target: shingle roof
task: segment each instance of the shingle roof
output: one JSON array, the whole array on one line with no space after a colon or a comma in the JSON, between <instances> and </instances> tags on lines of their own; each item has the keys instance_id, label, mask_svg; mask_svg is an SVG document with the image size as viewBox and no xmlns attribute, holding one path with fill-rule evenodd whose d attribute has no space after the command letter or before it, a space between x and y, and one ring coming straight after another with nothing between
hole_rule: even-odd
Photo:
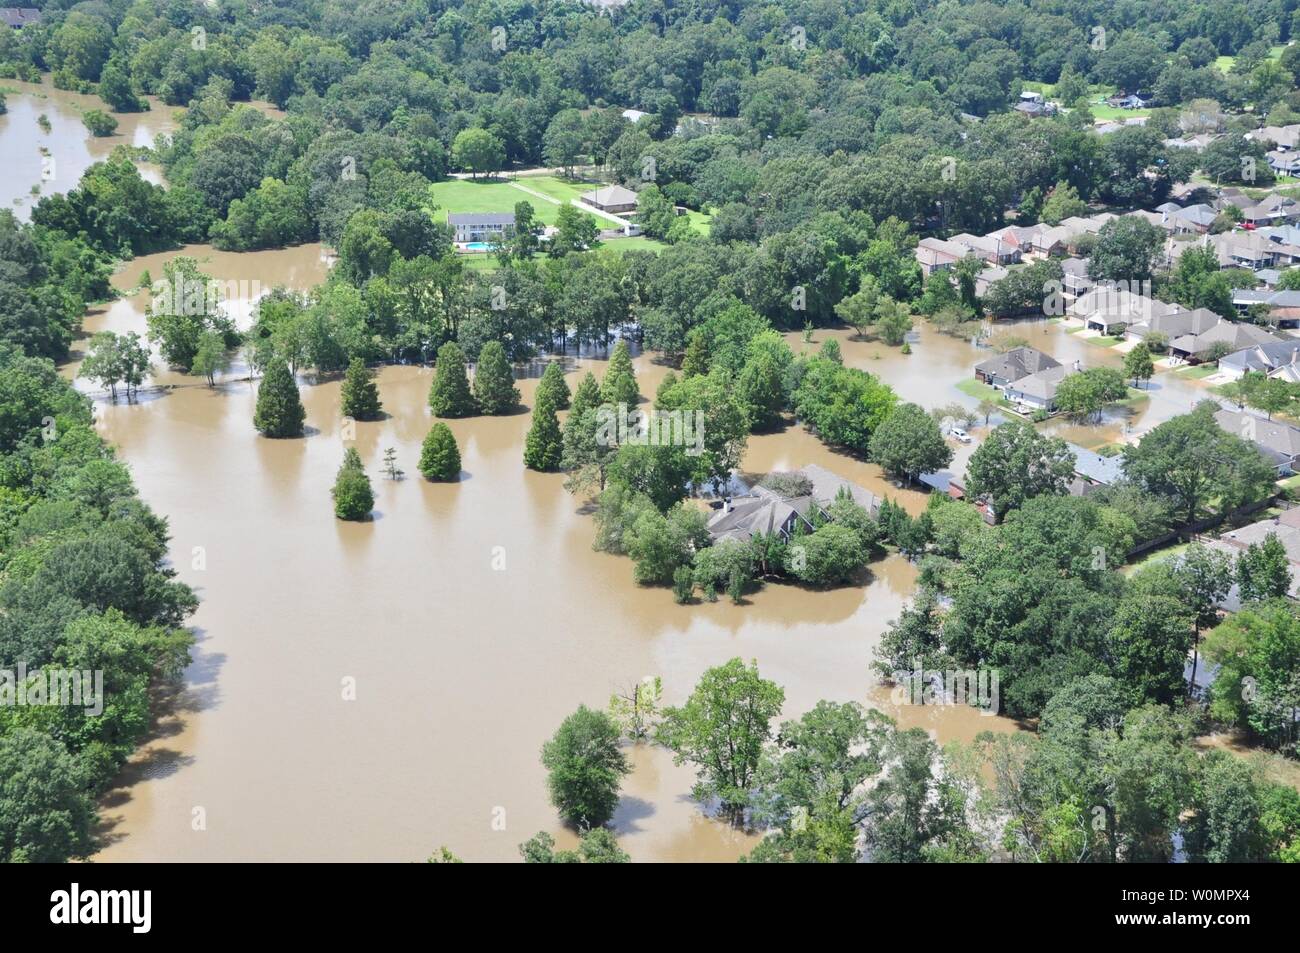
<instances>
[{"instance_id":1,"label":"shingle roof","mask_svg":"<svg viewBox=\"0 0 1300 953\"><path fill-rule=\"evenodd\" d=\"M980 363L976 365L976 370L988 376L995 376L1014 382L1029 375L1047 369L1061 366L1059 361L1049 355L1028 346L1022 346L1010 350Z\"/></svg>"},{"instance_id":2,"label":"shingle roof","mask_svg":"<svg viewBox=\"0 0 1300 953\"><path fill-rule=\"evenodd\" d=\"M447 217L450 225L478 226L499 225L513 225L515 221L514 213L478 212L470 212L468 213L449 213Z\"/></svg>"}]
</instances>

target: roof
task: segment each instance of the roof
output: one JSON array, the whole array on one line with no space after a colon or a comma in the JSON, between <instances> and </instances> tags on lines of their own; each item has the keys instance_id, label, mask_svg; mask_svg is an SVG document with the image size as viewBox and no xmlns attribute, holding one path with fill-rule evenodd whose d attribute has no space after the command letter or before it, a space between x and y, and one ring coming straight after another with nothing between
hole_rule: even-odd
<instances>
[{"instance_id":1,"label":"roof","mask_svg":"<svg viewBox=\"0 0 1300 953\"><path fill-rule=\"evenodd\" d=\"M1072 443L1067 445L1076 457L1075 473L1097 484L1110 485L1118 481L1123 474L1123 457L1119 454L1105 456Z\"/></svg>"},{"instance_id":2,"label":"roof","mask_svg":"<svg viewBox=\"0 0 1300 953\"><path fill-rule=\"evenodd\" d=\"M756 535L764 535L774 532L786 524L790 517L798 512L792 505L776 496L756 496L735 501L730 507L721 509L710 518L707 525L708 531L713 538L747 540Z\"/></svg>"},{"instance_id":3,"label":"roof","mask_svg":"<svg viewBox=\"0 0 1300 953\"><path fill-rule=\"evenodd\" d=\"M42 13L37 8L0 8L0 18L8 27L15 28L30 24L37 24L42 21Z\"/></svg>"},{"instance_id":4,"label":"roof","mask_svg":"<svg viewBox=\"0 0 1300 953\"><path fill-rule=\"evenodd\" d=\"M1059 365L1054 367L1047 368L1014 381L1007 389L1009 393L1014 392L1039 399L1045 402L1050 401L1054 398L1060 381L1070 374L1074 373L1074 369Z\"/></svg>"},{"instance_id":5,"label":"roof","mask_svg":"<svg viewBox=\"0 0 1300 953\"><path fill-rule=\"evenodd\" d=\"M1215 414L1215 420L1224 431L1251 441L1276 456L1291 460L1300 454L1300 430L1277 420L1271 420L1241 411L1236 411L1224 408Z\"/></svg>"},{"instance_id":6,"label":"roof","mask_svg":"<svg viewBox=\"0 0 1300 953\"><path fill-rule=\"evenodd\" d=\"M975 369L987 376L999 377L1014 382L1039 371L1062 366L1056 359L1032 347L1021 346L977 364Z\"/></svg>"},{"instance_id":7,"label":"roof","mask_svg":"<svg viewBox=\"0 0 1300 953\"><path fill-rule=\"evenodd\" d=\"M1188 311L1170 312L1152 315L1148 321L1131 326L1128 330L1141 337L1154 333L1162 333L1170 340L1191 334L1202 334L1223 321L1221 316L1206 308L1198 308Z\"/></svg>"},{"instance_id":8,"label":"roof","mask_svg":"<svg viewBox=\"0 0 1300 953\"><path fill-rule=\"evenodd\" d=\"M638 198L636 192L619 185L609 185L581 194L582 200L598 206L627 205L636 205Z\"/></svg>"},{"instance_id":9,"label":"roof","mask_svg":"<svg viewBox=\"0 0 1300 953\"><path fill-rule=\"evenodd\" d=\"M461 225L466 226L513 225L515 221L514 213L486 212L470 212L468 213L449 213L447 217L449 224L453 226Z\"/></svg>"},{"instance_id":10,"label":"roof","mask_svg":"<svg viewBox=\"0 0 1300 953\"><path fill-rule=\"evenodd\" d=\"M1089 259L1085 258L1071 257L1062 260L1060 263L1062 268L1063 274L1075 277L1088 278Z\"/></svg>"},{"instance_id":11,"label":"roof","mask_svg":"<svg viewBox=\"0 0 1300 953\"><path fill-rule=\"evenodd\" d=\"M1255 325L1221 320L1218 324L1200 334L1187 334L1174 338L1169 342L1172 349L1195 355L1206 351L1214 345L1221 342L1226 344L1234 351L1252 344L1279 341L1279 337Z\"/></svg>"},{"instance_id":12,"label":"roof","mask_svg":"<svg viewBox=\"0 0 1300 953\"><path fill-rule=\"evenodd\" d=\"M800 470L813 484L812 497L820 503L829 503L835 499L841 488L847 488L856 503L870 511L876 506L876 496L868 490L816 464L808 464Z\"/></svg>"},{"instance_id":13,"label":"roof","mask_svg":"<svg viewBox=\"0 0 1300 953\"><path fill-rule=\"evenodd\" d=\"M966 257L969 251L966 247L955 243L935 238L925 238L918 242L916 250L916 258L921 264L933 266L960 260Z\"/></svg>"},{"instance_id":14,"label":"roof","mask_svg":"<svg viewBox=\"0 0 1300 953\"><path fill-rule=\"evenodd\" d=\"M1071 314L1092 318L1104 317L1132 321L1149 322L1157 316L1178 312L1180 307L1129 290L1108 285L1099 285L1077 299L1068 309Z\"/></svg>"},{"instance_id":15,"label":"roof","mask_svg":"<svg viewBox=\"0 0 1300 953\"><path fill-rule=\"evenodd\" d=\"M1226 366L1269 374L1281 367L1295 364L1300 356L1300 338L1255 344L1228 355L1219 361L1220 368Z\"/></svg>"},{"instance_id":16,"label":"roof","mask_svg":"<svg viewBox=\"0 0 1300 953\"><path fill-rule=\"evenodd\" d=\"M1183 221L1198 227L1208 227L1212 225L1217 215L1216 211L1209 205L1203 203L1199 203L1182 208L1176 212L1170 212L1170 217Z\"/></svg>"}]
</instances>

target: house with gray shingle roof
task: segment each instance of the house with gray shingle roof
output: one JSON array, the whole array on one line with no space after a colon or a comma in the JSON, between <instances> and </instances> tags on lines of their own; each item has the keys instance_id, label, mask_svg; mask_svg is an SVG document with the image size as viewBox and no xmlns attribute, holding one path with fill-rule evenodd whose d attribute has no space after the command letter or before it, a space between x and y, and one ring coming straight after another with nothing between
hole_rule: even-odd
<instances>
[{"instance_id":1,"label":"house with gray shingle roof","mask_svg":"<svg viewBox=\"0 0 1300 953\"><path fill-rule=\"evenodd\" d=\"M1060 367L1060 361L1032 347L1023 346L1012 349L981 362L974 367L977 380L995 387L1004 387L1030 375L1052 368Z\"/></svg>"},{"instance_id":2,"label":"house with gray shingle roof","mask_svg":"<svg viewBox=\"0 0 1300 953\"><path fill-rule=\"evenodd\" d=\"M754 488L751 496L724 501L721 508L708 520L707 529L713 541L728 539L746 541L757 536L774 535L788 540L800 523L810 532L813 528L811 513L815 510L825 516L829 507L841 493L846 493L860 506L873 516L879 511L879 500L868 490L818 465L811 464L796 472L807 479L811 488L807 494L788 498L774 490L760 485Z\"/></svg>"},{"instance_id":3,"label":"house with gray shingle roof","mask_svg":"<svg viewBox=\"0 0 1300 953\"><path fill-rule=\"evenodd\" d=\"M468 213L449 213L447 217L448 223L454 230L454 240L459 243L474 242L488 242L513 235L515 228L515 217L513 213L497 213L472 212Z\"/></svg>"},{"instance_id":4,"label":"house with gray shingle roof","mask_svg":"<svg viewBox=\"0 0 1300 953\"><path fill-rule=\"evenodd\" d=\"M1215 414L1215 420L1224 431L1254 444L1283 476L1294 473L1300 456L1300 430L1280 421L1266 419L1244 411L1236 411L1224 408Z\"/></svg>"},{"instance_id":5,"label":"house with gray shingle roof","mask_svg":"<svg viewBox=\"0 0 1300 953\"><path fill-rule=\"evenodd\" d=\"M25 26L42 23L42 14L37 8L0 8L0 19L8 26L14 29L20 29Z\"/></svg>"}]
</instances>

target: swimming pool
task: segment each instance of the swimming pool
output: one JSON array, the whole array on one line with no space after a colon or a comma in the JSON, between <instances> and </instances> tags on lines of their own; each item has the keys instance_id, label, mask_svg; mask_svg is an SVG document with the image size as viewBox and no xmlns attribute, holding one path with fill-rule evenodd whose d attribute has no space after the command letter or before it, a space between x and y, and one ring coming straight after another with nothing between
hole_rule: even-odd
<instances>
[{"instance_id":1,"label":"swimming pool","mask_svg":"<svg viewBox=\"0 0 1300 953\"><path fill-rule=\"evenodd\" d=\"M492 247L490 243L478 241L465 243L463 246L464 250L469 251L481 252L482 251L489 251Z\"/></svg>"}]
</instances>

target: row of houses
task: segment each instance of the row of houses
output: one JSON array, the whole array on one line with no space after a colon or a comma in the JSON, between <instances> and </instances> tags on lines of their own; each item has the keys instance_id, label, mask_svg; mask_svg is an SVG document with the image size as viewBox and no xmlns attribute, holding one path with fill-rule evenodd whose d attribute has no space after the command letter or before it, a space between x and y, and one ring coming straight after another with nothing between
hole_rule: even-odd
<instances>
[{"instance_id":1,"label":"row of houses","mask_svg":"<svg viewBox=\"0 0 1300 953\"><path fill-rule=\"evenodd\" d=\"M1018 263L1028 256L1047 257L1065 255L1075 249L1077 240L1084 235L1098 233L1105 224L1118 217L1111 213L1100 213L1089 217L1068 217L1055 227L1042 223L1029 226L1007 226L980 236L964 233L946 239L926 238L919 241L914 255L926 275L950 269L966 257L973 256L993 267L1004 267Z\"/></svg>"}]
</instances>

